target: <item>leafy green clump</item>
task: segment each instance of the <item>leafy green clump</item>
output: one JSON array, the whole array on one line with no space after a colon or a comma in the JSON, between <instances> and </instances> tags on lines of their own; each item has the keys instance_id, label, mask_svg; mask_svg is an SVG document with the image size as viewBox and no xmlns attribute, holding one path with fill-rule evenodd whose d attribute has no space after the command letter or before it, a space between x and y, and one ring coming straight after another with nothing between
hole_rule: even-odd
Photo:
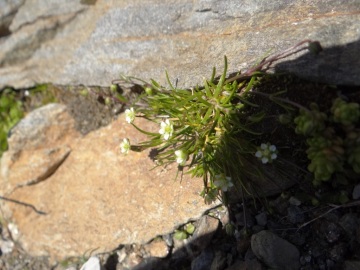
<instances>
[{"instance_id":1,"label":"leafy green clump","mask_svg":"<svg viewBox=\"0 0 360 270\"><path fill-rule=\"evenodd\" d=\"M203 86L198 86L191 89L182 89L174 87L167 76L170 89L165 88L152 79L150 83L143 82L143 92L130 108L125 111L125 120L138 130L147 135L149 139L136 145L131 145L131 138L125 138L120 145L122 153L127 154L129 150L140 151L150 148L155 149L153 157L158 166L164 166L174 163L178 163L178 172L182 172L185 167L191 176L203 178L204 188L201 194L204 198L206 203L210 203L216 199L222 197L231 188L235 186L246 191L251 184L248 179L261 176L257 158L265 164L277 158L276 146L269 144L272 150L264 156L258 151L254 138L262 134L253 131L251 126L265 119L263 111L249 114L247 109L258 106L248 102L246 96L264 73L254 71L249 75L235 79L227 79L227 60L225 56L224 72L217 80L215 76L215 67L210 80L204 80ZM150 132L142 129L136 125L136 117L142 117L159 125L159 132ZM124 78L127 84L136 78Z\"/></svg>"},{"instance_id":2,"label":"leafy green clump","mask_svg":"<svg viewBox=\"0 0 360 270\"><path fill-rule=\"evenodd\" d=\"M325 136L320 134L310 138L306 141L309 147L306 152L308 157L311 161L308 167L310 172L314 173L315 181L326 181L330 179L334 172L338 172L343 170L344 156L343 142L342 139L336 136Z\"/></svg>"},{"instance_id":3,"label":"leafy green clump","mask_svg":"<svg viewBox=\"0 0 360 270\"><path fill-rule=\"evenodd\" d=\"M112 82L137 85L136 81L141 83L143 90L140 96L125 112L126 121L139 131L148 136L148 140L135 145L131 145L131 138L124 138L120 145L122 154L126 154L130 151L141 151L149 148L153 149L151 156L159 166L164 166L174 163L178 163L178 173L185 171L194 177L202 177L204 188L201 194L208 204L217 198L224 199L227 191L234 186L242 191L250 193L248 189L253 187L252 179L265 179L264 168L260 166L259 161L265 164L274 162L278 155L278 150L271 142L263 143L258 147L261 131L256 132L254 127L265 119L266 114L259 105L251 102L249 98L253 94L265 97L285 108L296 105L291 101L276 97L287 90L272 94L267 94L260 91L250 91L266 74L266 70L276 61L300 51L315 48L317 52L321 45L310 40L304 40L296 45L271 57L266 57L255 66L245 72L227 77L227 60L225 56L224 70L219 79L215 78L216 72L215 67L209 80L204 79L203 84L190 89L181 89L171 83L167 73L168 89L154 80L149 82L130 77L126 77ZM305 109L298 121L298 132L308 135L326 128L319 120L326 121L326 116L315 107L312 111ZM136 125L136 117L141 117L159 125L159 132L151 132L142 129Z\"/></svg>"},{"instance_id":4,"label":"leafy green clump","mask_svg":"<svg viewBox=\"0 0 360 270\"><path fill-rule=\"evenodd\" d=\"M168 78L170 89L166 89L153 80L149 83L144 83L144 92L130 109L125 110L126 121L131 124L137 129L148 136L148 140L137 145L130 145L130 139L124 139L121 145L121 151L126 154L129 149L139 151L149 148L157 148L155 159L158 165L166 165L177 162L180 171L187 166L187 173L195 177L202 177L204 181L204 188L202 195L208 203L216 199L220 193L222 194L237 183L244 187L244 180L249 174L254 175L258 172L255 154L257 149L251 140L241 134L261 135L251 130L251 125L262 120L264 116L262 113L249 117L244 113L246 108L253 105L247 103L245 97L261 73L255 72L245 80L227 80L227 60L225 56L224 70L219 80L215 79L215 67L210 80L204 80L203 86L190 89L180 89L173 86ZM159 132L155 133L143 130L134 123L136 117L142 117L159 124Z\"/></svg>"},{"instance_id":5,"label":"leafy green clump","mask_svg":"<svg viewBox=\"0 0 360 270\"><path fill-rule=\"evenodd\" d=\"M304 108L300 109L299 114L294 120L296 127L295 132L309 137L306 141L308 148L306 152L310 162L308 168L310 172L314 173L314 184L317 185L324 181L328 181L336 173L345 173L351 170L356 173L360 173L360 133L358 128L360 115L360 109L359 104L347 102L340 98L336 98L333 103L329 113L320 112L317 104L310 104L310 110Z\"/></svg>"},{"instance_id":6,"label":"leafy green clump","mask_svg":"<svg viewBox=\"0 0 360 270\"><path fill-rule=\"evenodd\" d=\"M359 104L355 103L348 103L340 98L338 98L334 100L333 105L331 109L331 111L333 115L333 119L335 123L339 123L345 126L349 126L350 125L355 124L359 121L360 115L360 108Z\"/></svg>"},{"instance_id":7,"label":"leafy green clump","mask_svg":"<svg viewBox=\"0 0 360 270\"><path fill-rule=\"evenodd\" d=\"M46 84L40 84L30 89L12 90L14 89L6 88L0 92L0 158L2 153L7 150L8 145L7 140L7 135L10 129L19 121L24 117L25 113L33 110L46 104L56 102L55 89L52 85Z\"/></svg>"},{"instance_id":8,"label":"leafy green clump","mask_svg":"<svg viewBox=\"0 0 360 270\"><path fill-rule=\"evenodd\" d=\"M22 118L24 114L22 106L22 102L17 99L16 94L13 90L9 89L4 89L0 94L0 157L7 148L7 135L10 129Z\"/></svg>"},{"instance_id":9,"label":"leafy green clump","mask_svg":"<svg viewBox=\"0 0 360 270\"><path fill-rule=\"evenodd\" d=\"M325 122L327 118L326 114L322 112L319 111L319 107L315 103L311 103L310 106L310 110L304 108L300 109L300 114L293 120L296 125L295 131L297 134L301 134L306 136L310 136L319 132L320 132L325 129Z\"/></svg>"},{"instance_id":10,"label":"leafy green clump","mask_svg":"<svg viewBox=\"0 0 360 270\"><path fill-rule=\"evenodd\" d=\"M180 228L174 232L174 238L178 240L182 240L186 239L193 234L196 228L195 228L194 224L190 222L191 223L188 223L181 228Z\"/></svg>"}]
</instances>

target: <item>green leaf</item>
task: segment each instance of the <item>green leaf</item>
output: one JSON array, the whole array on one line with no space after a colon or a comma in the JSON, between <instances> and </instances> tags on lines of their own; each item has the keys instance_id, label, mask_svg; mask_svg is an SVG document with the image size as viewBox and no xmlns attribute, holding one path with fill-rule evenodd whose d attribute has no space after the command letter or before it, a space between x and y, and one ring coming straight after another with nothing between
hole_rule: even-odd
<instances>
[{"instance_id":1,"label":"green leaf","mask_svg":"<svg viewBox=\"0 0 360 270\"><path fill-rule=\"evenodd\" d=\"M208 98L212 97L212 93L209 87L209 85L207 81L208 80L204 80L204 86L206 94L206 95Z\"/></svg>"},{"instance_id":2,"label":"green leaf","mask_svg":"<svg viewBox=\"0 0 360 270\"><path fill-rule=\"evenodd\" d=\"M212 83L214 81L216 73L216 69L217 68L213 67L212 73L210 81Z\"/></svg>"},{"instance_id":3,"label":"green leaf","mask_svg":"<svg viewBox=\"0 0 360 270\"><path fill-rule=\"evenodd\" d=\"M250 80L246 87L244 92L245 94L252 89L253 85L254 84L257 77L255 76L257 75L253 75Z\"/></svg>"},{"instance_id":4,"label":"green leaf","mask_svg":"<svg viewBox=\"0 0 360 270\"><path fill-rule=\"evenodd\" d=\"M174 237L175 239L180 240L184 240L188 238L188 234L185 231L181 230L175 230Z\"/></svg>"},{"instance_id":5,"label":"green leaf","mask_svg":"<svg viewBox=\"0 0 360 270\"><path fill-rule=\"evenodd\" d=\"M249 115L248 120L249 120L254 123L257 123L264 119L264 118L266 114L264 111L262 111L258 113L250 116Z\"/></svg>"},{"instance_id":6,"label":"green leaf","mask_svg":"<svg viewBox=\"0 0 360 270\"><path fill-rule=\"evenodd\" d=\"M171 82L169 78L168 73L169 72L165 71L166 77L166 79L169 85L172 90L176 90L175 89Z\"/></svg>"},{"instance_id":7,"label":"green leaf","mask_svg":"<svg viewBox=\"0 0 360 270\"><path fill-rule=\"evenodd\" d=\"M124 97L124 96L120 94L116 94L116 98L121 102L125 103L129 101Z\"/></svg>"},{"instance_id":8,"label":"green leaf","mask_svg":"<svg viewBox=\"0 0 360 270\"><path fill-rule=\"evenodd\" d=\"M131 125L133 125L136 129L142 133L147 135L156 137L160 137L159 133L154 133L146 131L142 129L141 129L134 124L132 122Z\"/></svg>"},{"instance_id":9,"label":"green leaf","mask_svg":"<svg viewBox=\"0 0 360 270\"><path fill-rule=\"evenodd\" d=\"M184 228L187 233L191 235L193 234L195 230L195 226L191 223L187 223L189 224L186 224Z\"/></svg>"},{"instance_id":10,"label":"green leaf","mask_svg":"<svg viewBox=\"0 0 360 270\"><path fill-rule=\"evenodd\" d=\"M217 97L218 99L218 97L222 90L226 77L228 65L227 61L227 57L225 55L224 57L224 70L222 76L221 76L216 88L214 95L215 100Z\"/></svg>"}]
</instances>

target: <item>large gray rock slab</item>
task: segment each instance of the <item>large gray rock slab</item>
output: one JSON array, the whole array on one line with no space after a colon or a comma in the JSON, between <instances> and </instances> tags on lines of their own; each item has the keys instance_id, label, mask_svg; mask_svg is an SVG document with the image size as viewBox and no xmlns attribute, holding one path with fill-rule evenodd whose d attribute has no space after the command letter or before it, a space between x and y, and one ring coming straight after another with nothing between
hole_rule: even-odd
<instances>
[{"instance_id":1,"label":"large gray rock slab","mask_svg":"<svg viewBox=\"0 0 360 270\"><path fill-rule=\"evenodd\" d=\"M174 0L165 2L161 0L85 1L56 1L24 0L22 5L18 5L4 26L8 34L0 39L0 88L9 85L15 87L28 87L38 83L51 82L57 84L109 85L112 80L118 78L120 73L140 77L144 79L154 78L165 84L164 70L167 69L173 79L179 79L179 86L192 86L201 83L203 76L210 76L212 66L223 67L223 55L228 55L230 71L243 70L261 59L270 50L276 52L287 48L304 39L319 40L325 49L317 58L305 52L295 55L289 59L283 59L276 69L291 71L301 76L323 82L341 84L360 85L359 29L360 13L360 0L303 1L287 0L278 1L238 0L219 1L213 0ZM11 6L10 2L5 1L4 8ZM89 5L81 3L94 3ZM1 13L1 17L7 16Z\"/></svg>"}]
</instances>

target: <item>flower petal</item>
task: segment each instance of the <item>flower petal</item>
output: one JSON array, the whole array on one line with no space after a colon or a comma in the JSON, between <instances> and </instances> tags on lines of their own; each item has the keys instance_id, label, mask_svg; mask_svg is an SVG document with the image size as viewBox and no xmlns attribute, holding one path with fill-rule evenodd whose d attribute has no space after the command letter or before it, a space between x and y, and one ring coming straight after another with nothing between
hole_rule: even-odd
<instances>
[{"instance_id":1,"label":"flower petal","mask_svg":"<svg viewBox=\"0 0 360 270\"><path fill-rule=\"evenodd\" d=\"M276 146L274 145L270 145L269 150L273 152L277 151L276 150Z\"/></svg>"}]
</instances>

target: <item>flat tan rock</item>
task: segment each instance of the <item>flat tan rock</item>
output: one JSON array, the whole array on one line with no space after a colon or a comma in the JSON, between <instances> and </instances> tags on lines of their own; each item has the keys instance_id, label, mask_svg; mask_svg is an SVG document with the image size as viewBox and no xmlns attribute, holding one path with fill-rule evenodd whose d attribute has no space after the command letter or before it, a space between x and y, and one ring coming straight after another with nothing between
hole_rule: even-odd
<instances>
[{"instance_id":1,"label":"flat tan rock","mask_svg":"<svg viewBox=\"0 0 360 270\"><path fill-rule=\"evenodd\" d=\"M10 193L15 189L29 185L33 185L45 180L54 173L71 152L71 149L66 145L64 146L59 146L52 148L39 149L32 151L25 151L17 158L16 162L12 162L11 167L9 171L10 174L7 181L8 187L4 194Z\"/></svg>"},{"instance_id":2,"label":"flat tan rock","mask_svg":"<svg viewBox=\"0 0 360 270\"><path fill-rule=\"evenodd\" d=\"M82 136L75 129L75 120L68 114L66 105L54 104L50 104L32 112L29 116L20 121L11 131L8 139L9 149L3 155L1 159L0 169L0 179L4 179L0 183L0 188L3 195L7 195L17 188L22 186L35 184L48 178L62 163L67 157L71 151L70 142L75 143L76 139Z\"/></svg>"},{"instance_id":3,"label":"flat tan rock","mask_svg":"<svg viewBox=\"0 0 360 270\"><path fill-rule=\"evenodd\" d=\"M40 215L28 207L15 204L2 202L9 209L8 216L18 227L20 234L19 241L26 251L33 255L49 255L53 258L58 259L68 256L80 256L93 249L97 252L112 250L121 244L136 243L145 243L158 235L171 232L175 227L192 219L200 217L204 211L212 207L204 204L203 199L199 196L203 183L201 179L192 179L185 175L182 180L175 180L176 166L149 170L155 165L148 156L149 152L131 152L125 156L120 153L119 145L123 138L127 137L134 143L139 142L145 138L126 122L123 115L107 127L90 133L84 137L74 136L73 144L67 140L67 144L71 151L52 174L41 181L15 189L9 196L13 199L28 203L48 214ZM49 136L44 144L54 147L64 145L62 137ZM27 165L31 167L31 163L41 151L28 150L33 153ZM138 125L145 129L150 128L147 123L141 123L140 119L136 119ZM2 178L3 184L10 180L12 173ZM25 148L20 155L30 155ZM17 168L15 160L12 168ZM152 127L155 131L159 127Z\"/></svg>"}]
</instances>

